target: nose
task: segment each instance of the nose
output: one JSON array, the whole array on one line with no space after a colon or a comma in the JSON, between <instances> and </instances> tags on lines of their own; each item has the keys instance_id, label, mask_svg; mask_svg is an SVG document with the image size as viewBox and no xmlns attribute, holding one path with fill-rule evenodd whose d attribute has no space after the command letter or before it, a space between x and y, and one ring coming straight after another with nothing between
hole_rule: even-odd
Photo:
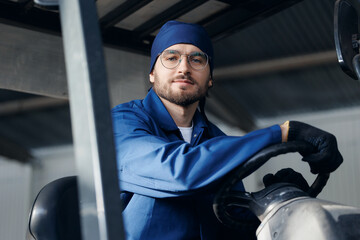
<instances>
[{"instance_id":1,"label":"nose","mask_svg":"<svg viewBox=\"0 0 360 240\"><path fill-rule=\"evenodd\" d=\"M182 55L181 58L178 68L178 71L184 74L189 73L191 68L190 63L189 64L188 59L186 55Z\"/></svg>"}]
</instances>

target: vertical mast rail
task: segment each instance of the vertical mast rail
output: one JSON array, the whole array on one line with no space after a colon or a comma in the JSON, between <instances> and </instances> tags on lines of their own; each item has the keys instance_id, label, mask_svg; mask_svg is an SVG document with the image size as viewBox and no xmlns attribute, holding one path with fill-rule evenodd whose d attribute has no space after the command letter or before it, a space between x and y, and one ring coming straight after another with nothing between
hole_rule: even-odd
<instances>
[{"instance_id":1,"label":"vertical mast rail","mask_svg":"<svg viewBox=\"0 0 360 240\"><path fill-rule=\"evenodd\" d=\"M83 240L107 240L124 239L120 201L120 192L118 181L114 143L107 81L102 44L96 10L95 1L83 0L60 0L59 4L67 74L75 152L78 180L82 234Z\"/></svg>"}]
</instances>

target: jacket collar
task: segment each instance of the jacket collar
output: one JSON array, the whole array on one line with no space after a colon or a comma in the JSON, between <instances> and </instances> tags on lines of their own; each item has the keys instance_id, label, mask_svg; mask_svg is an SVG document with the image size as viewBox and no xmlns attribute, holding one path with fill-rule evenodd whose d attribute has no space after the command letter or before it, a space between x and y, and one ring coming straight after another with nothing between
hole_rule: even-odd
<instances>
[{"instance_id":1,"label":"jacket collar","mask_svg":"<svg viewBox=\"0 0 360 240\"><path fill-rule=\"evenodd\" d=\"M152 88L151 88L143 101L143 105L145 109L145 110L159 125L162 129L169 131L174 131L178 130L178 128L175 123L171 116L157 95ZM196 111L193 118L194 126L194 128L202 127L204 128L208 126L206 122L206 121L202 115L197 109Z\"/></svg>"}]
</instances>

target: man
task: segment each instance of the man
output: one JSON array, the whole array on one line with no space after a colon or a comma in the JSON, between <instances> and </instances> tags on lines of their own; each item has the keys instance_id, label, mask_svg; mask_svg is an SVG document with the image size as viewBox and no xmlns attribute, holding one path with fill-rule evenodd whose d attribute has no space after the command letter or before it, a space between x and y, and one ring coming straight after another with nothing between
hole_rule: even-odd
<instances>
[{"instance_id":1,"label":"man","mask_svg":"<svg viewBox=\"0 0 360 240\"><path fill-rule=\"evenodd\" d=\"M213 84L213 53L211 41L203 28L199 25L170 21L163 26L153 42L151 53L150 80L153 86L144 100L137 100L119 105L112 110L120 183L124 208L123 215L127 239L175 240L180 239L241 239L254 238L254 232L227 229L216 218L212 210L212 201L220 179L264 147L289 140L302 140L310 142L317 148L318 153L303 157L309 163L313 173L334 171L342 162L342 158L337 149L335 137L325 132L305 124L293 121L252 132L242 137L225 136L217 127L207 120L204 111L205 96Z\"/></svg>"}]
</instances>

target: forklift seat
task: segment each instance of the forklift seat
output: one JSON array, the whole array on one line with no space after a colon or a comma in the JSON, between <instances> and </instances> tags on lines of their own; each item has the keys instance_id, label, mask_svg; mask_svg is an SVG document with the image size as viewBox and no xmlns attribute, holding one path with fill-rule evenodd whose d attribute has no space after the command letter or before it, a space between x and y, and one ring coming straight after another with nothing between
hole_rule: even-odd
<instances>
[{"instance_id":1,"label":"forklift seat","mask_svg":"<svg viewBox=\"0 0 360 240\"><path fill-rule=\"evenodd\" d=\"M30 212L27 234L27 240L81 240L80 218L79 211L78 195L77 180L75 176L71 176L58 179L46 185L38 194L34 202Z\"/></svg>"}]
</instances>

